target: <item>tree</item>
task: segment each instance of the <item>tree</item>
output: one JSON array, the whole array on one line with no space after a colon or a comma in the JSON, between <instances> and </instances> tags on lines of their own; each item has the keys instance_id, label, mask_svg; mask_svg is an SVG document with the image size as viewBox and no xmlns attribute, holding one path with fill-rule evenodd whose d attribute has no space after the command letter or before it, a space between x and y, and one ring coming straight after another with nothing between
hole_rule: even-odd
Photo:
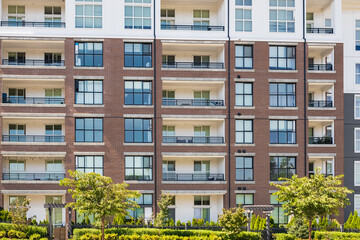
<instances>
[{"instance_id":1,"label":"tree","mask_svg":"<svg viewBox=\"0 0 360 240\"><path fill-rule=\"evenodd\" d=\"M339 208L344 208L345 206L350 204L347 194L351 194L353 191L349 190L345 187L342 187L342 175L333 177L333 176L326 177L320 173L320 168L317 168L315 174L311 178L305 177L299 178L295 174L291 179L283 178L278 179L285 182L281 184L271 184L280 190L273 194L278 196L278 202L284 202L283 207L287 211L287 215L294 215L295 218L303 218L308 222L309 232L309 239L311 239L311 230L312 222L317 218L328 215L337 214L339 213Z\"/></svg>"},{"instance_id":2,"label":"tree","mask_svg":"<svg viewBox=\"0 0 360 240\"><path fill-rule=\"evenodd\" d=\"M237 207L239 208L222 209L222 213L219 217L219 224L224 230L225 231L231 234L238 234L241 232L241 228L245 226L246 226L247 222L248 221L246 216L245 215L245 210L241 207Z\"/></svg>"},{"instance_id":3,"label":"tree","mask_svg":"<svg viewBox=\"0 0 360 240\"><path fill-rule=\"evenodd\" d=\"M30 199L26 199L20 200L18 198L13 202L11 203L11 207L10 209L9 216L13 224L15 224L16 228L19 230L23 230L24 227L28 225L27 214L27 213L31 207L30 206ZM30 222L34 217L36 216L34 216L30 218Z\"/></svg>"},{"instance_id":4,"label":"tree","mask_svg":"<svg viewBox=\"0 0 360 240\"><path fill-rule=\"evenodd\" d=\"M83 173L78 171L74 172L70 170L69 173L72 178L66 178L60 181L60 185L68 187L68 191L72 196L75 202L68 203L66 207L70 207L77 211L78 213L88 215L93 214L96 220L101 221L102 240L104 240L104 231L105 225L110 221L112 217L121 215L125 216L128 214L127 210L133 210L139 207L133 199L140 197L140 194L136 191L127 190L128 185L124 183L120 184L115 184L110 177L102 176L100 174L92 173Z\"/></svg>"},{"instance_id":5,"label":"tree","mask_svg":"<svg viewBox=\"0 0 360 240\"><path fill-rule=\"evenodd\" d=\"M158 206L160 211L159 212L155 218L154 223L155 226L161 228L165 227L168 223L169 219L169 211L168 207L171 205L174 205L174 196L167 194L161 194L160 198L157 203Z\"/></svg>"}]
</instances>

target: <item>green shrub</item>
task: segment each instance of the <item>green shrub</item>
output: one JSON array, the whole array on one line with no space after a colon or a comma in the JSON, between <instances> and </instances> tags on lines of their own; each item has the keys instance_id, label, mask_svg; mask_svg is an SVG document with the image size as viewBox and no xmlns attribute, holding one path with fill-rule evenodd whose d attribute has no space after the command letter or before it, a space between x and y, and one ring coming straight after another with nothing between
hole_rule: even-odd
<instances>
[{"instance_id":1,"label":"green shrub","mask_svg":"<svg viewBox=\"0 0 360 240\"><path fill-rule=\"evenodd\" d=\"M30 240L39 240L41 237L41 235L36 233L36 234L31 235L29 239Z\"/></svg>"},{"instance_id":2,"label":"green shrub","mask_svg":"<svg viewBox=\"0 0 360 240\"><path fill-rule=\"evenodd\" d=\"M316 231L315 234L315 239L322 240L322 239L327 240L331 239L332 240L356 240L360 239L360 233L350 233L332 232L324 232Z\"/></svg>"},{"instance_id":3,"label":"green shrub","mask_svg":"<svg viewBox=\"0 0 360 240\"><path fill-rule=\"evenodd\" d=\"M5 238L6 236L6 231L0 231L0 238Z\"/></svg>"},{"instance_id":4,"label":"green shrub","mask_svg":"<svg viewBox=\"0 0 360 240\"><path fill-rule=\"evenodd\" d=\"M296 240L296 237L290 234L282 233L278 233L280 234L276 234L272 235L274 236L276 240Z\"/></svg>"},{"instance_id":5,"label":"green shrub","mask_svg":"<svg viewBox=\"0 0 360 240\"><path fill-rule=\"evenodd\" d=\"M48 238L42 238L39 240L48 240Z\"/></svg>"},{"instance_id":6,"label":"green shrub","mask_svg":"<svg viewBox=\"0 0 360 240\"><path fill-rule=\"evenodd\" d=\"M261 237L261 233L247 232L242 232L234 239L239 240L259 240L263 239Z\"/></svg>"},{"instance_id":7,"label":"green shrub","mask_svg":"<svg viewBox=\"0 0 360 240\"><path fill-rule=\"evenodd\" d=\"M41 237L46 237L47 235L47 228L45 227L34 226L30 225L31 226L26 226L24 229L25 234L26 232L26 237L28 238L32 235L37 233L41 235ZM4 231L8 233L11 230L16 230L16 226L14 224L6 223L0 223L0 231Z\"/></svg>"},{"instance_id":8,"label":"green shrub","mask_svg":"<svg viewBox=\"0 0 360 240\"><path fill-rule=\"evenodd\" d=\"M19 231L16 232L16 237L20 239L25 238L26 238L27 234L23 232Z\"/></svg>"},{"instance_id":9,"label":"green shrub","mask_svg":"<svg viewBox=\"0 0 360 240\"><path fill-rule=\"evenodd\" d=\"M10 230L10 232L9 230L7 234L9 238L17 238L16 233L18 232L15 230Z\"/></svg>"},{"instance_id":10,"label":"green shrub","mask_svg":"<svg viewBox=\"0 0 360 240\"><path fill-rule=\"evenodd\" d=\"M288 230L287 232L291 235L295 236L297 238L304 239L308 238L309 234L309 229L306 220L305 220L302 218L295 218L295 217L291 219L292 224L288 224L291 226L288 226Z\"/></svg>"}]
</instances>

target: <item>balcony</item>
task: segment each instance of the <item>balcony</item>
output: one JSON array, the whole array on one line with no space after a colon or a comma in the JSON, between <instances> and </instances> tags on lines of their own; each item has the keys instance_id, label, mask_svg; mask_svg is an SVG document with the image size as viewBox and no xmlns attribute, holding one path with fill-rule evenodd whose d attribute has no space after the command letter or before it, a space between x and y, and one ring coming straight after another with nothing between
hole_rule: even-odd
<instances>
[{"instance_id":1,"label":"balcony","mask_svg":"<svg viewBox=\"0 0 360 240\"><path fill-rule=\"evenodd\" d=\"M65 103L65 99L63 98L51 98L33 97L3 97L2 103L11 104L63 104Z\"/></svg>"},{"instance_id":2,"label":"balcony","mask_svg":"<svg viewBox=\"0 0 360 240\"><path fill-rule=\"evenodd\" d=\"M333 28L318 28L308 27L307 29L307 33L311 33L324 34L332 34L334 33Z\"/></svg>"},{"instance_id":3,"label":"balcony","mask_svg":"<svg viewBox=\"0 0 360 240\"><path fill-rule=\"evenodd\" d=\"M308 69L310 71L332 71L333 69L333 68L332 64L309 64Z\"/></svg>"},{"instance_id":4,"label":"balcony","mask_svg":"<svg viewBox=\"0 0 360 240\"><path fill-rule=\"evenodd\" d=\"M211 100L193 99L164 99L163 97L162 104L165 106L224 106L224 101L222 100Z\"/></svg>"},{"instance_id":5,"label":"balcony","mask_svg":"<svg viewBox=\"0 0 360 240\"><path fill-rule=\"evenodd\" d=\"M224 138L222 137L210 137L194 136L196 137L188 136L163 136L163 143L176 143L195 144L220 144L224 143Z\"/></svg>"},{"instance_id":6,"label":"balcony","mask_svg":"<svg viewBox=\"0 0 360 240\"><path fill-rule=\"evenodd\" d=\"M64 60L54 61L41 60L25 59L24 60L20 59L3 59L2 61L2 65L12 65L31 66L65 66L65 62Z\"/></svg>"},{"instance_id":7,"label":"balcony","mask_svg":"<svg viewBox=\"0 0 360 240\"><path fill-rule=\"evenodd\" d=\"M333 144L333 138L331 137L309 137L309 144Z\"/></svg>"},{"instance_id":8,"label":"balcony","mask_svg":"<svg viewBox=\"0 0 360 240\"><path fill-rule=\"evenodd\" d=\"M335 70L333 65L334 61L334 46L320 45L315 44L317 45L309 45L308 48L308 71L311 72L331 72Z\"/></svg>"},{"instance_id":9,"label":"balcony","mask_svg":"<svg viewBox=\"0 0 360 240\"><path fill-rule=\"evenodd\" d=\"M190 25L173 25L168 24L164 25L161 25L161 30L172 30L189 31L224 31L224 26L214 26Z\"/></svg>"},{"instance_id":10,"label":"balcony","mask_svg":"<svg viewBox=\"0 0 360 240\"><path fill-rule=\"evenodd\" d=\"M1 21L1 26L10 27L30 27L55 28L65 28L65 22L39 22L21 21Z\"/></svg>"},{"instance_id":11,"label":"balcony","mask_svg":"<svg viewBox=\"0 0 360 240\"><path fill-rule=\"evenodd\" d=\"M332 156L312 156L310 153L309 158L309 177L315 174L315 170L318 168L321 168L320 173L324 175L325 177L334 175L334 157Z\"/></svg>"},{"instance_id":12,"label":"balcony","mask_svg":"<svg viewBox=\"0 0 360 240\"><path fill-rule=\"evenodd\" d=\"M321 108L326 109L333 108L334 106L334 100L333 102L334 96L333 94L334 90L334 83L324 81L323 83L315 82L310 82L309 85L309 100L308 107L311 108L317 108L315 109Z\"/></svg>"},{"instance_id":13,"label":"balcony","mask_svg":"<svg viewBox=\"0 0 360 240\"><path fill-rule=\"evenodd\" d=\"M332 108L333 106L333 102L331 101L324 101L314 100L310 100L309 103L309 107L320 108Z\"/></svg>"},{"instance_id":14,"label":"balcony","mask_svg":"<svg viewBox=\"0 0 360 240\"><path fill-rule=\"evenodd\" d=\"M315 120L309 120L309 145L312 146L334 145L335 147L334 140L334 122L335 121L326 119L322 120L318 118Z\"/></svg>"},{"instance_id":15,"label":"balcony","mask_svg":"<svg viewBox=\"0 0 360 240\"><path fill-rule=\"evenodd\" d=\"M163 174L163 181L224 181L224 174L212 173L172 173L166 172L164 173Z\"/></svg>"},{"instance_id":16,"label":"balcony","mask_svg":"<svg viewBox=\"0 0 360 240\"><path fill-rule=\"evenodd\" d=\"M11 180L30 181L59 181L65 178L65 173L3 173L3 177L2 180Z\"/></svg>"},{"instance_id":17,"label":"balcony","mask_svg":"<svg viewBox=\"0 0 360 240\"><path fill-rule=\"evenodd\" d=\"M5 142L31 142L33 143L38 142L36 143L45 142L49 142L53 143L58 142L63 142L65 141L65 137L63 136L56 136L38 135L2 135L2 141Z\"/></svg>"},{"instance_id":18,"label":"balcony","mask_svg":"<svg viewBox=\"0 0 360 240\"><path fill-rule=\"evenodd\" d=\"M162 68L203 68L208 69L206 68L215 69L223 69L224 67L224 63L220 62L197 62L199 63L193 62L163 62L162 64Z\"/></svg>"}]
</instances>

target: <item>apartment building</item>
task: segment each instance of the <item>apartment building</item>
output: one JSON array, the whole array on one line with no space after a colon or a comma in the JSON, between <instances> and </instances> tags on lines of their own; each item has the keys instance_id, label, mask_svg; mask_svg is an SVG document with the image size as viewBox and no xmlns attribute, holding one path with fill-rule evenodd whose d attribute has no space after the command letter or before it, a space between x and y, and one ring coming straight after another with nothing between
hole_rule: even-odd
<instances>
[{"instance_id":1,"label":"apartment building","mask_svg":"<svg viewBox=\"0 0 360 240\"><path fill-rule=\"evenodd\" d=\"M144 215L148 220L157 210L156 202L162 192L176 196L171 211L173 219L185 222L194 218L216 221L221 209L250 204L272 204L276 206L273 216L277 223L286 223L288 219L279 203L271 195L276 189L269 184L283 177L312 175L318 166L324 175L344 174L343 46L341 0L191 0L176 1L172 0L46 0L0 0L0 36L1 60L0 75L2 98L0 109L2 140L0 147L1 175L1 206L9 209L14 199L31 198L30 216L36 215L38 221L48 218L44 203L63 203L72 201L71 196L58 184L60 179L68 176L67 169L99 173L110 177L116 182L125 182L144 195L138 200L141 208L130 214L135 218ZM58 225L67 223L68 213L65 209L57 209L53 221ZM83 217L73 214L74 220L81 222ZM344 218L343 211L337 218L342 222Z\"/></svg>"}]
</instances>

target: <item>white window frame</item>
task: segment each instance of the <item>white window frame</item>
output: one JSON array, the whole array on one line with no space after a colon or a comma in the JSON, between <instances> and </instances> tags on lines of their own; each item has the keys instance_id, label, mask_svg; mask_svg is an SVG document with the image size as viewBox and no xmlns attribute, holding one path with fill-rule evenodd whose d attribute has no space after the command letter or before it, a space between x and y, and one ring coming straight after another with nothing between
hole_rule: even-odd
<instances>
[{"instance_id":1,"label":"white window frame","mask_svg":"<svg viewBox=\"0 0 360 240\"><path fill-rule=\"evenodd\" d=\"M62 10L61 6L44 6L44 19L46 23L46 19L51 19L51 22L62 22ZM51 7L52 9L52 14L46 14L45 12L45 8L47 7ZM54 8L57 8L55 7L60 8L60 14L54 14ZM53 20L55 19L60 19L59 21Z\"/></svg>"},{"instance_id":2,"label":"white window frame","mask_svg":"<svg viewBox=\"0 0 360 240\"><path fill-rule=\"evenodd\" d=\"M360 33L360 19L355 19L355 51L360 51L360 49L357 49L357 46L360 46L360 39L357 39L357 35L356 37L358 30ZM358 24L359 22L359 26Z\"/></svg>"},{"instance_id":3,"label":"white window frame","mask_svg":"<svg viewBox=\"0 0 360 240\"><path fill-rule=\"evenodd\" d=\"M360 81L358 84L357 82L357 75L359 75L360 77L360 71L358 74L357 69L357 65L360 65L360 63L355 63L355 72L354 70L355 74L355 79L354 80L356 81L354 81L356 85L359 85L360 83ZM360 40L359 43L360 45Z\"/></svg>"},{"instance_id":4,"label":"white window frame","mask_svg":"<svg viewBox=\"0 0 360 240\"><path fill-rule=\"evenodd\" d=\"M165 11L165 16L161 16L161 24L164 20L166 23L167 24L161 26L171 25L175 25L176 10L175 9L171 9L165 8L166 9L161 9L161 11ZM175 11L174 12L174 17L170 17L168 16L169 14L168 15L169 10Z\"/></svg>"},{"instance_id":5,"label":"white window frame","mask_svg":"<svg viewBox=\"0 0 360 240\"><path fill-rule=\"evenodd\" d=\"M238 32L252 32L253 25L252 12L252 4L250 5L245 5L245 1L243 1L243 5L237 5L235 1L235 31ZM243 18L241 19L239 18L238 20L236 17L236 11L238 10L242 10L243 12ZM245 22L251 22L251 26L250 30L245 30ZM245 11L250 11L250 17L249 19L245 18ZM236 27L237 23L241 25L242 25L242 30L237 30Z\"/></svg>"},{"instance_id":6,"label":"white window frame","mask_svg":"<svg viewBox=\"0 0 360 240\"><path fill-rule=\"evenodd\" d=\"M356 147L356 140L357 142L356 137L356 131L359 131L360 132L360 128L354 128L354 153L360 153L360 149L357 150ZM359 134L360 137L360 133ZM360 142L360 139L359 140Z\"/></svg>"},{"instance_id":7,"label":"white window frame","mask_svg":"<svg viewBox=\"0 0 360 240\"><path fill-rule=\"evenodd\" d=\"M286 6L271 6L269 5L269 32L272 33L295 33L296 31L296 21L295 17L296 9L296 4L294 4L294 7ZM277 16L276 20L271 20L270 17L270 13L272 10L276 10L277 12ZM275 22L277 23L277 27L276 31L271 32L270 24L271 22ZM279 29L279 22L285 22L285 30L284 32L280 32ZM285 20L279 20L279 16L278 12L280 11L285 11ZM288 29L288 23L290 23L293 22L294 24L294 31L289 32ZM292 12L293 18L294 19L287 19L288 13L288 12ZM286 4L287 5L287 2L290 0L286 0ZM278 1L280 0L277 0L277 5L278 5ZM270 1L272 0L268 0Z\"/></svg>"},{"instance_id":8,"label":"white window frame","mask_svg":"<svg viewBox=\"0 0 360 240\"><path fill-rule=\"evenodd\" d=\"M354 194L354 211L357 210L360 210L360 194ZM359 208L357 209L356 206L359 205ZM358 203L356 202L359 201Z\"/></svg>"},{"instance_id":9,"label":"white window frame","mask_svg":"<svg viewBox=\"0 0 360 240\"><path fill-rule=\"evenodd\" d=\"M103 13L102 0L100 1L93 0L89 1L77 0L75 2L75 28L78 29L102 29L103 27ZM85 11L85 7L88 6L92 6L93 10L92 15L86 16ZM95 6L100 6L101 8L101 16L95 16ZM86 27L85 19L87 18L92 18L92 27ZM78 6L82 6L83 8L83 10L82 15L77 15L76 11L76 7ZM76 22L76 18L83 18L82 27L77 27ZM95 18L101 18L101 26L99 27L95 27Z\"/></svg>"},{"instance_id":10,"label":"white window frame","mask_svg":"<svg viewBox=\"0 0 360 240\"><path fill-rule=\"evenodd\" d=\"M360 115L358 118L356 115L357 106L356 105L356 99L359 98L360 98L360 95L354 95L354 119L360 119ZM360 112L360 106L358 106L359 114Z\"/></svg>"},{"instance_id":11,"label":"white window frame","mask_svg":"<svg viewBox=\"0 0 360 240\"><path fill-rule=\"evenodd\" d=\"M152 1L156 1L155 0L151 0L149 3L142 0L142 2L140 3L136 3L133 1L125 1L124 10L124 29L131 30L151 30L153 26L152 25L153 14L152 11ZM141 7L141 13L142 11L141 17L139 17L135 16L135 7ZM126 16L126 7L132 7L132 16ZM141 19L141 28L135 28L135 19ZM144 17L144 8L150 8L150 16L148 17ZM127 28L126 21L126 19L132 19L132 23L131 28ZM150 26L147 26L147 28L144 28L144 21L145 19L150 20Z\"/></svg>"}]
</instances>

